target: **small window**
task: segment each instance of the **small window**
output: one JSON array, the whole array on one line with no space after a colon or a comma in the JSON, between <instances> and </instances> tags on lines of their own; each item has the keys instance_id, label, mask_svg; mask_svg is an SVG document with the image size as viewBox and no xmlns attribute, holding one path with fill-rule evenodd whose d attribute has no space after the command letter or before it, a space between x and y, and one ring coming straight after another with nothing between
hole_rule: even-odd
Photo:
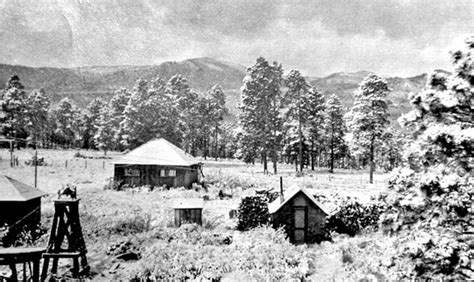
<instances>
[{"instance_id":1,"label":"small window","mask_svg":"<svg viewBox=\"0 0 474 282\"><path fill-rule=\"evenodd\" d=\"M137 169L130 168L126 168L124 172L125 176L140 176L140 171Z\"/></svg>"},{"instance_id":2,"label":"small window","mask_svg":"<svg viewBox=\"0 0 474 282\"><path fill-rule=\"evenodd\" d=\"M176 177L176 170L167 170L164 169L160 170L160 177Z\"/></svg>"}]
</instances>

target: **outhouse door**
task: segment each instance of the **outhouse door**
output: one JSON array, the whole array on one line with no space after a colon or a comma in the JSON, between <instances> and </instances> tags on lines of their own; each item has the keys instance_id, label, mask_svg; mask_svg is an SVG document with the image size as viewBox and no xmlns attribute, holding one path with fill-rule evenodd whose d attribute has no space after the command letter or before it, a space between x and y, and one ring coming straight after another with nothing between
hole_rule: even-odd
<instances>
[{"instance_id":1,"label":"outhouse door","mask_svg":"<svg viewBox=\"0 0 474 282\"><path fill-rule=\"evenodd\" d=\"M307 211L306 207L294 207L294 229L293 227L294 233L294 242L297 244L306 242L307 217Z\"/></svg>"}]
</instances>

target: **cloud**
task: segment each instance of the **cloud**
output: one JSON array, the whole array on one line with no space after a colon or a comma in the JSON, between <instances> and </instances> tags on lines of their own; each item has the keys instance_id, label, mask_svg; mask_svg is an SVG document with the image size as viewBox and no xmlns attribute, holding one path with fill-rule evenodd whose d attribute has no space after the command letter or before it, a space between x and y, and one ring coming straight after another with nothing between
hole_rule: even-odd
<instances>
[{"instance_id":1,"label":"cloud","mask_svg":"<svg viewBox=\"0 0 474 282\"><path fill-rule=\"evenodd\" d=\"M409 75L449 66L448 49L472 32L474 8L473 1L421 1L313 0L273 1L253 0L228 1L224 0L179 1L165 0L160 1L148 0L52 0L32 1L4 0L0 5L0 42L3 48L0 54L0 62L37 66L66 66L130 64L134 65L157 64L167 60L180 60L195 57L205 56L224 59L247 65L252 64L259 55L281 62L285 69L297 68L309 75L325 75L335 71L347 71L364 69L388 74Z\"/></svg>"}]
</instances>

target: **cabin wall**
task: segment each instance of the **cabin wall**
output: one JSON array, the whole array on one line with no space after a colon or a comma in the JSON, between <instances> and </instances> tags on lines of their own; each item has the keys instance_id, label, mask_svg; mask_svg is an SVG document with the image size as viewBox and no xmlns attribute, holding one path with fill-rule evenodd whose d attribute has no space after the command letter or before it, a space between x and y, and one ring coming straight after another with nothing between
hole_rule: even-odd
<instances>
[{"instance_id":1,"label":"cabin wall","mask_svg":"<svg viewBox=\"0 0 474 282\"><path fill-rule=\"evenodd\" d=\"M3 226L5 223L11 226L16 223L19 223L13 228L20 228L26 226L33 228L40 223L41 217L41 198L38 198L23 202L0 202L0 226Z\"/></svg>"},{"instance_id":2,"label":"cabin wall","mask_svg":"<svg viewBox=\"0 0 474 282\"><path fill-rule=\"evenodd\" d=\"M202 209L175 209L175 217L174 222L176 227L178 227L185 223L195 223L201 225L202 225Z\"/></svg>"},{"instance_id":3,"label":"cabin wall","mask_svg":"<svg viewBox=\"0 0 474 282\"><path fill-rule=\"evenodd\" d=\"M123 181L123 183L132 186L140 186L145 185L175 187L191 187L192 183L197 182L198 178L198 172L196 169L189 167L170 167L151 165L122 165L116 164L114 167L114 181ZM175 176L168 176L169 170L173 170L176 172ZM163 177L161 171L163 170L165 172Z\"/></svg>"}]
</instances>

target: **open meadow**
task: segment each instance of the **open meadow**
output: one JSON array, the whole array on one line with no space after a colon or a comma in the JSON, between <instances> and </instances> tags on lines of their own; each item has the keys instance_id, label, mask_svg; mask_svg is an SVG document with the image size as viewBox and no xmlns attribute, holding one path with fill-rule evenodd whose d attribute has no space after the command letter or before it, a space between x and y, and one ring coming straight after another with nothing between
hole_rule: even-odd
<instances>
[{"instance_id":1,"label":"open meadow","mask_svg":"<svg viewBox=\"0 0 474 282\"><path fill-rule=\"evenodd\" d=\"M44 158L46 166L38 166L38 188L49 194L42 201L42 225L46 232L34 245L45 247L54 211L53 201L57 196L57 190L68 183L77 186L80 202L80 218L88 250L88 258L92 272L91 277L112 279L141 277L164 278L209 278L241 280L243 275L251 279L292 278L311 277L317 279L332 279L355 278L378 273L377 262L367 262L363 256L370 255L377 261L387 250L382 246L390 243L390 238L379 238L382 234L374 233L364 234L353 238L337 235L333 243L325 242L320 244L295 246L290 244L281 231L264 227L242 233L236 230L236 219L229 218L229 212L238 207L242 197L254 195L256 190L272 189L279 191L279 176L283 177L284 189L297 182L320 199L329 210L335 210L335 197L353 197L364 202L384 191L388 175L376 173L375 184L367 185L367 172L340 170L331 175L323 167L315 171L306 171L304 175L297 177L292 165L280 165L278 175L262 174L261 164L249 165L233 160L203 160L205 188L196 185L193 189L178 188L167 190L160 189L136 188L123 191L104 190L113 175L113 160L121 155L112 151L104 158L102 153L93 151L59 150L38 150L38 158ZM191 198L206 197L203 212L203 227L185 225L180 228L173 227L173 212L171 205L173 198ZM34 167L24 164L35 154L33 149L24 149L13 152L18 159L18 166L10 167L10 152L4 149L0 153L0 173L34 186ZM118 260L117 256L130 251L139 256L130 260ZM64 258L60 263L63 277L68 275L67 270L71 263ZM217 194L222 190L228 196L221 200Z\"/></svg>"}]
</instances>

